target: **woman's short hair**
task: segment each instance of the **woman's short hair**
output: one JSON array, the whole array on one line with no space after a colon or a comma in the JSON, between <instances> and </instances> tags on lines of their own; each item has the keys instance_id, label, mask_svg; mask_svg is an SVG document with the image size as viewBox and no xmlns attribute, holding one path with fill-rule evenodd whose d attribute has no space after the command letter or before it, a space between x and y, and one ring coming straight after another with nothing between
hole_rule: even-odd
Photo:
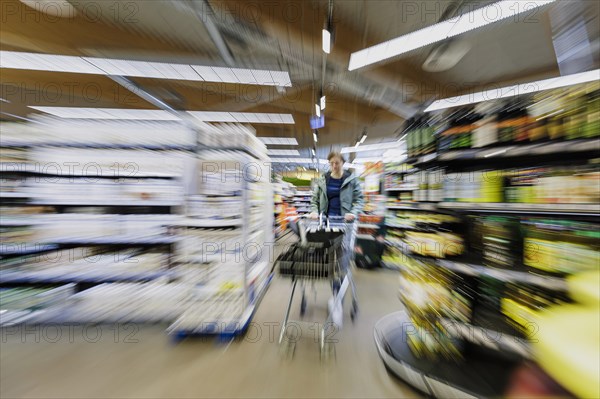
<instances>
[{"instance_id":1,"label":"woman's short hair","mask_svg":"<svg viewBox=\"0 0 600 399\"><path fill-rule=\"evenodd\" d=\"M329 161L331 161L332 158L339 158L344 164L346 161L346 160L342 154L340 152L336 151L332 151L328 154L327 159Z\"/></svg>"}]
</instances>

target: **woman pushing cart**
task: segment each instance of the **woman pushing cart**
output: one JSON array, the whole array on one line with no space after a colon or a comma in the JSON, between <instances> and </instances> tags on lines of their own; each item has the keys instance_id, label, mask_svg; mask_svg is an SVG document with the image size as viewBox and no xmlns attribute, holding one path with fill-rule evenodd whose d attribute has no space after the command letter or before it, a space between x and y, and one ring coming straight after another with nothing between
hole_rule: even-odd
<instances>
[{"instance_id":1,"label":"woman pushing cart","mask_svg":"<svg viewBox=\"0 0 600 399\"><path fill-rule=\"evenodd\" d=\"M340 152L331 152L328 156L330 170L318 179L311 203L310 221L299 221L297 226L291 226L301 237L300 243L292 247L280 260L280 274L292 277L294 282L279 341L281 343L284 335L297 281L327 279L331 281L333 295L328 303L329 315L325 325L331 322L341 329L343 318L343 299L349 285L353 296L351 316L354 317L358 309L355 287L350 268L356 232L355 220L362 209L364 202L362 191L357 177L349 171L344 171L343 167L345 160ZM304 313L306 302L304 290L300 314ZM321 335L321 347L326 326L324 326Z\"/></svg>"}]
</instances>

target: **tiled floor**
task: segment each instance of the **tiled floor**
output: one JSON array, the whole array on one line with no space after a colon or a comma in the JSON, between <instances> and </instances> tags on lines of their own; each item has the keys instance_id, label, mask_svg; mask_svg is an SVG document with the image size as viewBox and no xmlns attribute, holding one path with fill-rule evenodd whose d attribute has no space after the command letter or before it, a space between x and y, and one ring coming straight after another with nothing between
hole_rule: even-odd
<instances>
[{"instance_id":1,"label":"tiled floor","mask_svg":"<svg viewBox=\"0 0 600 399\"><path fill-rule=\"evenodd\" d=\"M310 300L304 320L310 323L300 324L302 333L292 357L287 357L277 344L277 337L291 288L290 282L276 277L255 315L253 326L246 337L230 343L219 343L212 339L188 339L175 344L164 332L164 326L149 326L126 330L107 326L85 330L61 326L61 336L57 337L58 329L7 330L3 331L0 355L0 398L92 398L211 397L230 398L239 397L384 398L421 397L387 372L377 353L373 338L373 327L378 319L400 307L397 297L397 273L385 270L370 271L358 270L355 274L361 307L357 321L351 324L347 309L343 329L334 335L339 341L335 346L335 356L326 361L321 361L312 321L322 323L326 314L326 305L330 290L326 285L319 285L316 301ZM291 317L298 318L299 305L295 304ZM103 333L96 338L97 331Z\"/></svg>"}]
</instances>

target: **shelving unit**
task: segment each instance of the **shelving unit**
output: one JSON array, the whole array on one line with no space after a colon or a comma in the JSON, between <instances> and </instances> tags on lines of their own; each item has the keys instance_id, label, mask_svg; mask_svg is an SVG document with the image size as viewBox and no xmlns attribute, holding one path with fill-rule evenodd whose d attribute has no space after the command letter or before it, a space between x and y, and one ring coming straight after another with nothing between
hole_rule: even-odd
<instances>
[{"instance_id":1,"label":"shelving unit","mask_svg":"<svg viewBox=\"0 0 600 399\"><path fill-rule=\"evenodd\" d=\"M535 204L513 203L481 203L459 202L442 202L438 204L439 208L448 209L460 210L472 212L501 213L523 213L530 214L561 215L579 215L600 216L600 206L597 204Z\"/></svg>"},{"instance_id":2,"label":"shelving unit","mask_svg":"<svg viewBox=\"0 0 600 399\"><path fill-rule=\"evenodd\" d=\"M198 152L198 158L189 165L188 175L193 177L186 186L186 219L170 226L180 239L176 252L178 266L175 270L181 270L181 280L190 286L194 293L189 306L174 320L166 331L177 339L189 336L217 334L225 338L241 334L245 331L255 311L271 280L267 242L273 242L274 209L272 203L273 194L265 146L248 132L253 147L225 147L218 145L214 148L207 146ZM251 163L258 168L258 174L236 180L236 169ZM214 203L216 212L212 218L204 211L191 205L193 198L201 205L210 200ZM205 163L218 166L218 170L206 173ZM261 250L261 255L247 255L248 250L257 247ZM221 177L216 180L210 178L215 172Z\"/></svg>"},{"instance_id":3,"label":"shelving unit","mask_svg":"<svg viewBox=\"0 0 600 399\"><path fill-rule=\"evenodd\" d=\"M407 311L386 316L375 326L375 339L379 353L385 363L397 376L426 394L435 397L502 397L511 374L523 360L539 362L541 357L532 348L536 334L528 329L528 321L548 306L558 310L572 299L568 276L593 268L594 244L600 212L597 184L600 139L593 130L586 130L587 138L575 138L575 133L584 134L582 129L561 134L553 132L562 139L540 142L498 142L478 148L452 149L447 132L453 127L432 125L420 120L408 134L410 167L388 171L398 181L410 176L419 179L414 198L388 205L388 211L423 211L453 215L462 222L454 227L444 225L443 233L458 231L465 239L465 253L453 255L438 253L423 256L411 250L421 251L400 238L386 237L386 245L396 251L385 259L386 266L400 271L402 288L399 296ZM386 220L386 227L405 233L419 234L422 240L436 229L424 229L418 223L402 224ZM529 140L524 129L535 129L545 124L521 126L519 140ZM411 302L410 292L421 289L420 306ZM452 145L471 146L471 139L455 139L452 135ZM495 141L506 140L511 131L507 128ZM395 193L401 184L387 184L388 191ZM431 336L429 343L421 336L413 342L409 335ZM580 118L579 123L594 124L594 120ZM567 168L565 155L576 161ZM467 129L456 128L457 134L467 135ZM439 175L432 188L431 174ZM580 257L569 263L566 258ZM418 195L423 186L427 192ZM453 110L451 115L463 115Z\"/></svg>"},{"instance_id":4,"label":"shelving unit","mask_svg":"<svg viewBox=\"0 0 600 399\"><path fill-rule=\"evenodd\" d=\"M192 287L175 282L182 278L181 270L174 268L172 247L180 244L181 237L168 232L175 225L189 224L205 228L241 227L243 220L191 220L180 217L185 182L191 179L184 172L198 146L196 132L176 122L69 121L44 117L44 125L13 124L3 125L3 147L10 146L21 149L27 158L17 164L2 162L1 173L5 176L17 173L22 192L1 193L2 205L24 210L38 208L56 213L2 215L0 222L6 228L31 229L33 242L4 242L0 249L2 257L1 283L11 286L43 286L69 283L81 291L77 300L72 292L59 304L62 311L24 312L25 317L2 318L3 323L8 320L12 323L25 321L46 323L63 322L148 321L173 321L187 309L185 303L160 299L169 309L163 314L153 316L149 309L141 311L143 304L118 289L127 282L133 290L144 292L148 303L154 303L158 291L145 288L160 287L160 291L178 287L177 292L188 292ZM264 200L247 196L245 215L250 215ZM95 312L114 303L128 304L129 313L116 307L109 312ZM262 272L267 269L253 269L254 285L263 284ZM13 134L32 140L26 143L12 138ZM138 309L147 316L137 319ZM35 257L22 257L32 253L42 253ZM242 149L245 154L252 151L247 147ZM90 216L89 211L101 213ZM83 258L79 251L88 253Z\"/></svg>"}]
</instances>

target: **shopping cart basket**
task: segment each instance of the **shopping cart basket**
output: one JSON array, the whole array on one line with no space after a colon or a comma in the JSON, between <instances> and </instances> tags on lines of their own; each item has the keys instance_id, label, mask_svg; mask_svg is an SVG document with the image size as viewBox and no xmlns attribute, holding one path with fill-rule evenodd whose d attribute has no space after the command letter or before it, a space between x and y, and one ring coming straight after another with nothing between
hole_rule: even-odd
<instances>
[{"instance_id":1,"label":"shopping cart basket","mask_svg":"<svg viewBox=\"0 0 600 399\"><path fill-rule=\"evenodd\" d=\"M355 223L346 223L343 218L334 218L324 219L322 215L318 222L302 218L298 222L300 241L294 244L284 253L277 260L280 276L292 278L292 288L278 343L282 343L289 322L289 316L298 281L302 284L302 297L300 309L301 316L305 313L307 303L306 298L305 281L325 280L330 282L333 289L333 309L341 307L347 290L350 285L352 294L352 304L350 315L353 321L358 311L358 304L355 285L353 281L350 266L351 257L353 250L356 227ZM327 329L332 327L332 315L331 310L320 332L320 348L323 353L325 345L325 334Z\"/></svg>"}]
</instances>

